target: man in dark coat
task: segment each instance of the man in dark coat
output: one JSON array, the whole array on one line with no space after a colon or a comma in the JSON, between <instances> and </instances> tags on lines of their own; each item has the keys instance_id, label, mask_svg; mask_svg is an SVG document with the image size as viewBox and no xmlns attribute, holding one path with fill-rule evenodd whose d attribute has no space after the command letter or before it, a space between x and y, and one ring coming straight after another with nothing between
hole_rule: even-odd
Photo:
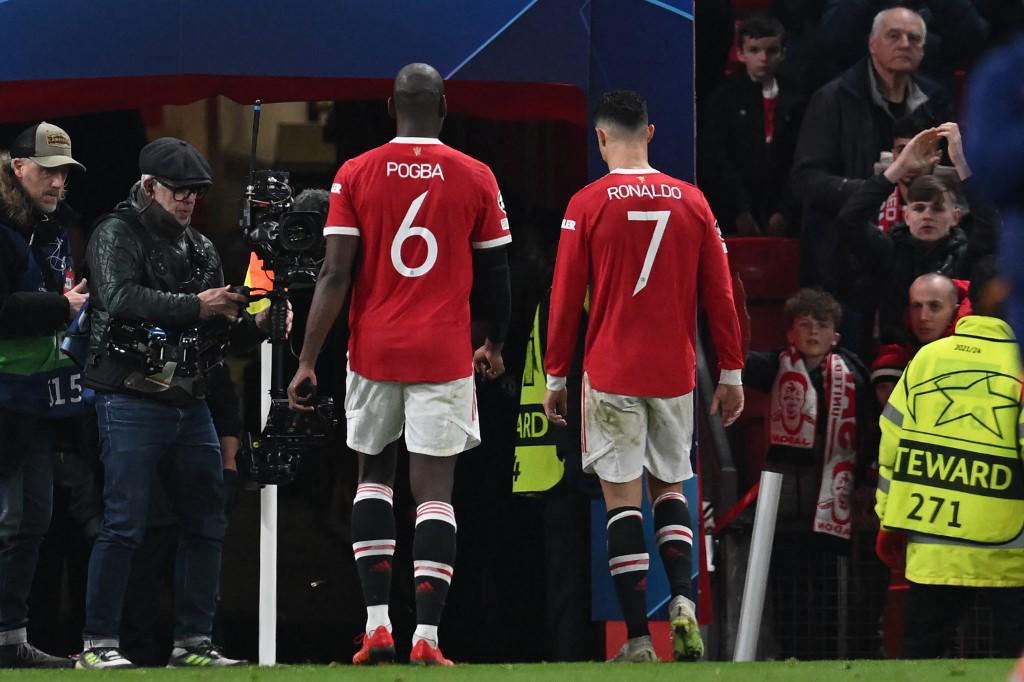
<instances>
[{"instance_id":1,"label":"man in dark coat","mask_svg":"<svg viewBox=\"0 0 1024 682\"><path fill-rule=\"evenodd\" d=\"M46 421L70 401L82 401L78 374L26 383L45 364L51 363L56 337L78 313L88 297L84 281L76 285L68 241L68 225L73 213L63 201L64 190L71 168L85 168L72 158L70 137L60 128L44 121L23 131L15 140L9 153L0 154L0 668L43 667L70 667L72 662L42 652L27 642L28 599L43 538L51 521L53 480L53 426ZM50 381L61 381L53 397ZM36 403L42 412L26 414Z\"/></svg>"},{"instance_id":2,"label":"man in dark coat","mask_svg":"<svg viewBox=\"0 0 1024 682\"><path fill-rule=\"evenodd\" d=\"M804 117L796 148L790 182L792 190L804 205L802 238L804 255L803 274L805 280L821 283L830 288L828 255L834 248L835 234L827 228L845 202L871 174L881 152L891 147L893 121L912 113L933 125L953 119L948 96L936 85L915 75L924 55L926 35L925 25L920 15L904 7L882 11L876 16L869 39L869 56L823 87L812 97Z\"/></svg>"}]
</instances>

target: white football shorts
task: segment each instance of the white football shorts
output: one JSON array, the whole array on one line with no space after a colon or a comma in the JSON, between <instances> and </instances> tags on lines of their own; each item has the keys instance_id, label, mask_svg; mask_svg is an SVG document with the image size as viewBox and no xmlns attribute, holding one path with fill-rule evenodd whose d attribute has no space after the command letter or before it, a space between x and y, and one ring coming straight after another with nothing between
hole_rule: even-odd
<instances>
[{"instance_id":1,"label":"white football shorts","mask_svg":"<svg viewBox=\"0 0 1024 682\"><path fill-rule=\"evenodd\" d=\"M480 444L480 432L473 375L452 381L436 383L412 383L376 381L363 377L349 368L347 372L345 407L347 423L347 445L354 450L370 455L377 455L390 443L398 439L404 431L407 448L411 452L435 456L453 456Z\"/></svg>"},{"instance_id":2,"label":"white football shorts","mask_svg":"<svg viewBox=\"0 0 1024 682\"><path fill-rule=\"evenodd\" d=\"M582 459L584 472L597 474L601 479L609 482L622 483L638 479L645 468L656 478L667 483L679 482L693 477L690 459L693 431L693 392L681 396L666 398L645 398L607 393L591 388L588 377L583 375L583 412Z\"/></svg>"}]
</instances>

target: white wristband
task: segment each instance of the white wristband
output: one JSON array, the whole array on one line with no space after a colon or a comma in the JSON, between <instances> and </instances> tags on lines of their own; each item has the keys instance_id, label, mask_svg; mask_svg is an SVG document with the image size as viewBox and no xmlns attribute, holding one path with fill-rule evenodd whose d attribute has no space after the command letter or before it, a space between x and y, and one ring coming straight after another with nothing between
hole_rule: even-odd
<instances>
[{"instance_id":1,"label":"white wristband","mask_svg":"<svg viewBox=\"0 0 1024 682\"><path fill-rule=\"evenodd\" d=\"M719 383L729 385L742 385L742 369L721 369Z\"/></svg>"},{"instance_id":2,"label":"white wristband","mask_svg":"<svg viewBox=\"0 0 1024 682\"><path fill-rule=\"evenodd\" d=\"M551 391L560 391L566 388L566 378L547 375L546 384L547 389Z\"/></svg>"}]
</instances>

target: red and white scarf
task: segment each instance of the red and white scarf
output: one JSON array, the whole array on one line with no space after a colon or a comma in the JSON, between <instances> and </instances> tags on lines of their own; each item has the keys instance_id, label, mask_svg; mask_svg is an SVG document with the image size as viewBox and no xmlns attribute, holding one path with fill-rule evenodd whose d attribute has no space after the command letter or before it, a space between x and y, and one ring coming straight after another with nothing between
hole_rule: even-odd
<instances>
[{"instance_id":1,"label":"red and white scarf","mask_svg":"<svg viewBox=\"0 0 1024 682\"><path fill-rule=\"evenodd\" d=\"M853 376L840 354L832 353L824 358L822 367L827 423L821 481L813 526L814 531L848 539L851 535L851 513L850 500L854 482L854 466L856 450L856 396ZM769 428L769 444L773 445L814 450L818 413L818 397L799 352L791 348L780 354L779 370L772 388Z\"/></svg>"},{"instance_id":2,"label":"red and white scarf","mask_svg":"<svg viewBox=\"0 0 1024 682\"><path fill-rule=\"evenodd\" d=\"M903 220L902 211L903 203L899 186L897 185L894 190L882 205L878 217L878 228L885 233L889 233L894 226Z\"/></svg>"}]
</instances>

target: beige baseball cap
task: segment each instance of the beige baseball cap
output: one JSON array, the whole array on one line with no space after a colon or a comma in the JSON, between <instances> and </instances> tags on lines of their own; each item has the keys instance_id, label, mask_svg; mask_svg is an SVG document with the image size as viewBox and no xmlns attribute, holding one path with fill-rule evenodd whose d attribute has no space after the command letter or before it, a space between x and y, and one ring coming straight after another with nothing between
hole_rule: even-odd
<instances>
[{"instance_id":1,"label":"beige baseball cap","mask_svg":"<svg viewBox=\"0 0 1024 682\"><path fill-rule=\"evenodd\" d=\"M70 137L62 128L44 121L28 128L21 132L15 139L11 147L10 152L12 158L27 158L44 167L51 168L69 165L75 166L85 171L85 167L73 158Z\"/></svg>"}]
</instances>

